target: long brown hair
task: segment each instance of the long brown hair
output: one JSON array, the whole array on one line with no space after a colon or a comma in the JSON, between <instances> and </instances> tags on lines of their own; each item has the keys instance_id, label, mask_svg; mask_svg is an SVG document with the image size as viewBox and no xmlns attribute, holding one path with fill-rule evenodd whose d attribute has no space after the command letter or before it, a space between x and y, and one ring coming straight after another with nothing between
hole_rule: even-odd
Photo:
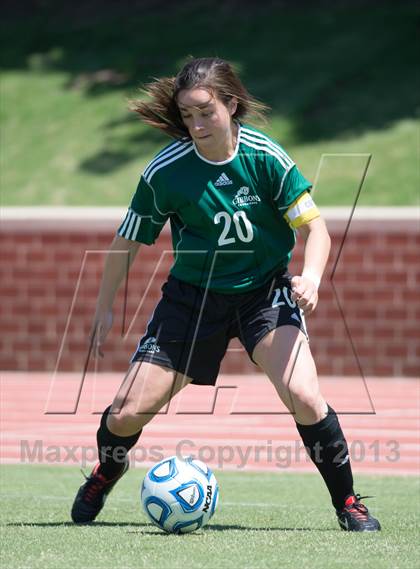
<instances>
[{"instance_id":1,"label":"long brown hair","mask_svg":"<svg viewBox=\"0 0 420 569\"><path fill-rule=\"evenodd\" d=\"M226 104L234 96L238 102L236 111L232 117L239 120L250 117L261 121L265 119L264 114L268 111L269 107L256 99L249 93L228 61L217 58L194 58L187 63L175 77L167 77L158 79L145 85L142 92L149 97L147 101L138 99L130 101L130 109L137 113L143 122L153 127L161 130L173 138L190 137L189 133L181 118L177 103L177 96L181 90L199 87L207 89L213 93Z\"/></svg>"}]
</instances>

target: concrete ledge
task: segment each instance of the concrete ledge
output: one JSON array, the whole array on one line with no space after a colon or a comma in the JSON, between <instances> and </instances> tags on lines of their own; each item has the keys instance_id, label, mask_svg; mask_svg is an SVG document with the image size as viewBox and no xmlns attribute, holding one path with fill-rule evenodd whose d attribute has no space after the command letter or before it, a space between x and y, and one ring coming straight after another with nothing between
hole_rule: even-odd
<instances>
[{"instance_id":1,"label":"concrete ledge","mask_svg":"<svg viewBox=\"0 0 420 569\"><path fill-rule=\"evenodd\" d=\"M64 230L68 232L114 232L123 219L127 211L127 207L60 207L41 206L37 207L3 207L0 211L1 232L56 231ZM351 231L376 231L386 223L387 231L396 232L416 232L420 230L420 209L414 206L409 207L362 207L356 208L351 223ZM321 212L331 231L341 231L346 228L351 212L351 206L347 207L321 207ZM169 231L169 225L165 225L164 231Z\"/></svg>"}]
</instances>

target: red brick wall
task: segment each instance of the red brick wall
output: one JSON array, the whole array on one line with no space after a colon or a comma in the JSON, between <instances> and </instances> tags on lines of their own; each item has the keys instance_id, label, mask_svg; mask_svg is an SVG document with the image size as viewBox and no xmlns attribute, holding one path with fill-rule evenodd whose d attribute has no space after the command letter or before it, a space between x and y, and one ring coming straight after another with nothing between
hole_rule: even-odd
<instances>
[{"instance_id":1,"label":"red brick wall","mask_svg":"<svg viewBox=\"0 0 420 569\"><path fill-rule=\"evenodd\" d=\"M420 366L419 327L420 308L419 287L420 238L416 220L364 220L353 221L345 242L332 285L330 276L344 232L345 220L330 218L328 222L333 245L327 272L320 290L320 301L316 313L307 320L314 355L320 374L359 374L361 370L364 375L418 375ZM3 221L1 241L0 368L12 370L54 370L58 361L58 371L82 371L87 356L88 334L93 313L105 251L113 235L113 229L118 223L117 218L100 223L94 221L68 220ZM99 370L125 370L129 359L160 295L160 287L171 263L170 255L164 256L155 275L152 288L146 291L163 249L171 250L170 235L164 231L155 247L142 247L130 274L128 288L127 321L131 322L138 306L142 302L140 313L125 341L121 337L123 302L124 295L121 289L115 308L115 325L106 346L106 358L99 363ZM244 373L257 371L238 342L234 341L223 363L222 372ZM299 244L291 268L298 271L302 260L302 248ZM78 285L77 300L71 304ZM63 348L58 359L61 344Z\"/></svg>"}]
</instances>

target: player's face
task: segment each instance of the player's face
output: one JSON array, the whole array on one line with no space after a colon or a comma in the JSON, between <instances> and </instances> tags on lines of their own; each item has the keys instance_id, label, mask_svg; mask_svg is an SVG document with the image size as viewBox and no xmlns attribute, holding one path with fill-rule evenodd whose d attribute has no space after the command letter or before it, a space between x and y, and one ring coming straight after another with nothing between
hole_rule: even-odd
<instances>
[{"instance_id":1,"label":"player's face","mask_svg":"<svg viewBox=\"0 0 420 569\"><path fill-rule=\"evenodd\" d=\"M183 90L178 94L177 101L182 119L190 134L199 149L208 150L229 144L232 140L233 124L232 117L236 110L237 105L236 100L232 99L227 105L211 92L202 88L192 88L194 89Z\"/></svg>"}]
</instances>

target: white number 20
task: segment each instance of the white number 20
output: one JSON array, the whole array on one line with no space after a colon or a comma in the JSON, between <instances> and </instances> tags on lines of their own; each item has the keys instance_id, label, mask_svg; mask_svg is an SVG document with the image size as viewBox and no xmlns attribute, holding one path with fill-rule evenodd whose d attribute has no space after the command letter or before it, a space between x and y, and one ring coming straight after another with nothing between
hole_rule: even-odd
<instances>
[{"instance_id":1,"label":"white number 20","mask_svg":"<svg viewBox=\"0 0 420 569\"><path fill-rule=\"evenodd\" d=\"M232 217L225 211L219 211L214 218L214 223L217 224L224 220L224 225L218 240L218 245L222 246L230 244L236 241L235 237L228 237L231 226L231 221L233 220L237 236L242 241L247 243L253 240L253 228L244 211L236 211ZM242 220L244 229L239 221Z\"/></svg>"}]
</instances>

